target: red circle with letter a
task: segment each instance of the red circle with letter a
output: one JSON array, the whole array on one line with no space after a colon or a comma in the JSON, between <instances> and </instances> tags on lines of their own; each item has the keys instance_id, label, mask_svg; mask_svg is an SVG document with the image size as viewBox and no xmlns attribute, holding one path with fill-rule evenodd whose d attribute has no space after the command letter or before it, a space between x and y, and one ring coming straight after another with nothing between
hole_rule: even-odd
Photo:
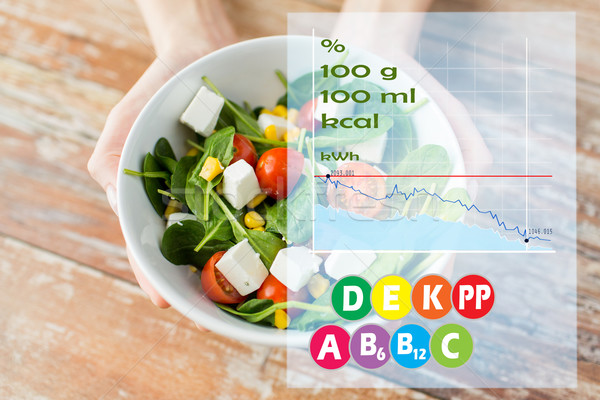
<instances>
[{"instance_id":1,"label":"red circle with letter a","mask_svg":"<svg viewBox=\"0 0 600 400\"><path fill-rule=\"evenodd\" d=\"M350 353L349 346L350 336L346 330L336 325L327 325L318 329L313 335L310 342L310 352L313 359L318 365L326 369L336 369L341 367L349 361L350 357Z\"/></svg>"}]
</instances>

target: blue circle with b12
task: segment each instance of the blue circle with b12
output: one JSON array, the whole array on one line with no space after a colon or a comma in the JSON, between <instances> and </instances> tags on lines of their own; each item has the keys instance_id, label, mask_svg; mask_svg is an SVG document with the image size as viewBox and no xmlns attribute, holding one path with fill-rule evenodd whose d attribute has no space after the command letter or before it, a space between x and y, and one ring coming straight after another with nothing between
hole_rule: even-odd
<instances>
[{"instance_id":1,"label":"blue circle with b12","mask_svg":"<svg viewBox=\"0 0 600 400\"><path fill-rule=\"evenodd\" d=\"M390 343L390 352L395 361L400 365L406 368L417 368L423 366L430 359L431 355L429 344L431 336L425 328L415 324L408 324L401 327L392 335Z\"/></svg>"}]
</instances>

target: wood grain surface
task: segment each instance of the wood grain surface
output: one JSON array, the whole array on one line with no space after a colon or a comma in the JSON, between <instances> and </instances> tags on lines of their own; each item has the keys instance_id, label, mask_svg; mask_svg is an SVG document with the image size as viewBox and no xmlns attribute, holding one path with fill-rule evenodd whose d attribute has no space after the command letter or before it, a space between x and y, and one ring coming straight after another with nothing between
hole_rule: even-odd
<instances>
[{"instance_id":1,"label":"wood grain surface","mask_svg":"<svg viewBox=\"0 0 600 400\"><path fill-rule=\"evenodd\" d=\"M600 171L600 117L596 106L600 93L600 2L587 0L575 3L565 0L435 0L432 11L577 11L578 247L578 387L574 389L525 389L311 390L287 389L285 350L248 345L210 333L203 333L173 310L159 310L152 305L137 285L128 265L117 220L106 203L105 195L87 174L86 164L108 113L154 58L142 20L132 0L1 0L0 5L0 174L3 189L0 206L0 398L81 399L86 398L155 399L322 399L593 399L600 398ZM342 0L223 0L242 39L286 32L286 13L297 11L339 11Z\"/></svg>"}]
</instances>

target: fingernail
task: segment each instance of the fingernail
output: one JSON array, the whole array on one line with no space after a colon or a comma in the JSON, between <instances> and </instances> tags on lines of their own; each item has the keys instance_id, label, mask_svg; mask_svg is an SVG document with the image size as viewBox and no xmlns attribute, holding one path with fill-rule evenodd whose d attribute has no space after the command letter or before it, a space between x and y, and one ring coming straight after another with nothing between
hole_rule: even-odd
<instances>
[{"instance_id":1,"label":"fingernail","mask_svg":"<svg viewBox=\"0 0 600 400\"><path fill-rule=\"evenodd\" d=\"M113 185L108 185L106 189L106 193L109 204L112 209L117 216L118 216L117 203L116 191Z\"/></svg>"},{"instance_id":2,"label":"fingernail","mask_svg":"<svg viewBox=\"0 0 600 400\"><path fill-rule=\"evenodd\" d=\"M209 330L195 322L194 323L198 330L200 330L202 332L209 332Z\"/></svg>"}]
</instances>

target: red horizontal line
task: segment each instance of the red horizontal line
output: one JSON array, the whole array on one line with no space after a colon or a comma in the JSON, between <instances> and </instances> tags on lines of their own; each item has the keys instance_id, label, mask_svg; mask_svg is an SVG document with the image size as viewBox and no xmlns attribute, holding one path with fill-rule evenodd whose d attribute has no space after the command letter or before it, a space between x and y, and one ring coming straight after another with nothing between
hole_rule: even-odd
<instances>
[{"instance_id":1,"label":"red horizontal line","mask_svg":"<svg viewBox=\"0 0 600 400\"><path fill-rule=\"evenodd\" d=\"M552 178L552 175L525 175L527 174L519 175L520 174L512 175L469 175L465 174L459 175L460 174L444 175L372 175L336 175L334 174L329 177L336 178L368 177L411 177L434 178L446 177L448 178L453 177L476 178ZM314 175L314 177L321 177L326 178L328 175Z\"/></svg>"}]
</instances>

